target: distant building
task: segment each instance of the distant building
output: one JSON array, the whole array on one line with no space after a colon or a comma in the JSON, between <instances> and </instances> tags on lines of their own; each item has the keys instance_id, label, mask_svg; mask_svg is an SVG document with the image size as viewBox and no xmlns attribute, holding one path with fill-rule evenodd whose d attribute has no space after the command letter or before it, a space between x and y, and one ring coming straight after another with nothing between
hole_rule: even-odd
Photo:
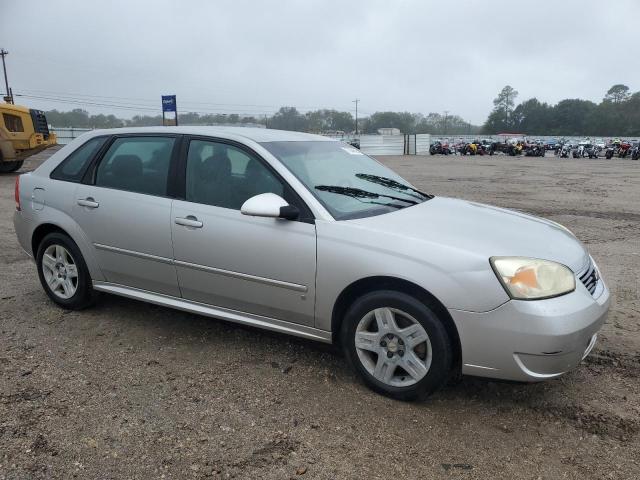
<instances>
[{"instance_id":1,"label":"distant building","mask_svg":"<svg viewBox=\"0 0 640 480\"><path fill-rule=\"evenodd\" d=\"M377 131L379 135L398 135L401 133L399 128L381 128L377 130Z\"/></svg>"}]
</instances>

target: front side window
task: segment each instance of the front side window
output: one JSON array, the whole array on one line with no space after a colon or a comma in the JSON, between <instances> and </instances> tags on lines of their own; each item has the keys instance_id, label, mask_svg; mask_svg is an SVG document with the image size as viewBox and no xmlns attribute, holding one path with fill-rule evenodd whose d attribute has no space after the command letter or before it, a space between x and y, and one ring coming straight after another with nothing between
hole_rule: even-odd
<instances>
[{"instance_id":1,"label":"front side window","mask_svg":"<svg viewBox=\"0 0 640 480\"><path fill-rule=\"evenodd\" d=\"M279 179L260 161L246 152L232 145L204 140L192 140L189 145L186 170L186 200L192 202L232 209L239 210L244 202L255 195L270 192L284 197L285 189Z\"/></svg>"},{"instance_id":2,"label":"front side window","mask_svg":"<svg viewBox=\"0 0 640 480\"><path fill-rule=\"evenodd\" d=\"M24 132L24 128L23 126L22 119L18 116L10 114L3 113L3 118L5 126L8 131L16 133L19 132Z\"/></svg>"},{"instance_id":3,"label":"front side window","mask_svg":"<svg viewBox=\"0 0 640 480\"><path fill-rule=\"evenodd\" d=\"M365 155L355 148L341 142L331 141L285 141L283 142L267 142L260 144L277 158L306 186L337 220L343 220L382 214L419 204L433 197L416 189L401 177L375 160Z\"/></svg>"},{"instance_id":4,"label":"front side window","mask_svg":"<svg viewBox=\"0 0 640 480\"><path fill-rule=\"evenodd\" d=\"M167 181L172 152L175 140L173 137L125 137L117 138L111 145L105 154L96 171L96 186L111 188L152 195L163 196L167 195Z\"/></svg>"},{"instance_id":5,"label":"front side window","mask_svg":"<svg viewBox=\"0 0 640 480\"><path fill-rule=\"evenodd\" d=\"M89 163L103 144L106 142L107 137L97 137L89 140L74 151L52 172L51 177L58 180L77 182L81 180L85 170Z\"/></svg>"}]
</instances>

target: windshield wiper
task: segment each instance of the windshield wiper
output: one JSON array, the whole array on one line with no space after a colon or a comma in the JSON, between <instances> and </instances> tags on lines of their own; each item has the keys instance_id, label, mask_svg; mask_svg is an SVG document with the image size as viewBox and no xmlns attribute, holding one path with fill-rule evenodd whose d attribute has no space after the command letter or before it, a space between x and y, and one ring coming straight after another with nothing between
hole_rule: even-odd
<instances>
[{"instance_id":1,"label":"windshield wiper","mask_svg":"<svg viewBox=\"0 0 640 480\"><path fill-rule=\"evenodd\" d=\"M355 176L358 178L387 187L392 189L399 190L404 192L408 191L412 191L428 199L434 198L434 195L429 194L421 191L412 187L406 185L393 179L386 177L369 174L357 173ZM408 194L418 199L417 195Z\"/></svg>"},{"instance_id":2,"label":"windshield wiper","mask_svg":"<svg viewBox=\"0 0 640 480\"><path fill-rule=\"evenodd\" d=\"M314 188L321 191L349 196L353 198L377 199L381 197L389 198L393 200L404 202L412 205L416 205L420 202L408 199L404 199L399 197L371 192L357 188L326 185L319 185ZM389 203L373 202L369 203L378 203L387 206L398 206Z\"/></svg>"}]
</instances>

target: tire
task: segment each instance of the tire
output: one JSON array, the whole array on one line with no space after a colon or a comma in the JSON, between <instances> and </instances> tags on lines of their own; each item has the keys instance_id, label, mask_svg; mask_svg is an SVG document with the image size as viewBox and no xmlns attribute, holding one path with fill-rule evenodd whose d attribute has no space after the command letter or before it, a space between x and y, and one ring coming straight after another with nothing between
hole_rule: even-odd
<instances>
[{"instance_id":1,"label":"tire","mask_svg":"<svg viewBox=\"0 0 640 480\"><path fill-rule=\"evenodd\" d=\"M452 346L445 328L432 309L420 301L406 294L394 291L384 290L366 294L355 301L344 315L340 336L343 350L349 362L368 387L377 392L398 400L409 401L424 399L443 385L450 378L453 359Z\"/></svg>"},{"instance_id":2,"label":"tire","mask_svg":"<svg viewBox=\"0 0 640 480\"><path fill-rule=\"evenodd\" d=\"M39 279L43 288L51 300L63 308L70 310L79 310L91 305L94 299L94 292L92 286L92 281L87 266L79 249L73 240L64 233L54 232L45 236L38 247L36 258Z\"/></svg>"},{"instance_id":3,"label":"tire","mask_svg":"<svg viewBox=\"0 0 640 480\"><path fill-rule=\"evenodd\" d=\"M8 162L1 161L0 164L0 173L11 173L16 171L21 168L24 162L25 161L6 161Z\"/></svg>"}]
</instances>

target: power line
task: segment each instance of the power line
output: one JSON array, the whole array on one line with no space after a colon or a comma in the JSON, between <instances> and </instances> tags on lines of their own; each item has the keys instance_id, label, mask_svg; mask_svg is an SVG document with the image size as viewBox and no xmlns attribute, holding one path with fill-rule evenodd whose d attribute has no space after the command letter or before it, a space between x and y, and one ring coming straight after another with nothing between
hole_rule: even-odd
<instances>
[{"instance_id":1,"label":"power line","mask_svg":"<svg viewBox=\"0 0 640 480\"><path fill-rule=\"evenodd\" d=\"M106 102L110 99L119 100L128 100L157 105L157 99L142 98L136 97L125 97L101 95L95 95L75 93L67 93L45 90L23 89L21 90L28 93L43 94L48 94L55 95L56 97L85 98L107 99ZM187 104L191 103L193 104L221 106L257 107L264 107L268 108L276 107L273 105L249 104L217 103L182 100L181 99L181 104Z\"/></svg>"},{"instance_id":2,"label":"power line","mask_svg":"<svg viewBox=\"0 0 640 480\"><path fill-rule=\"evenodd\" d=\"M83 106L89 106L106 107L116 109L136 111L147 111L160 112L160 108L152 107L148 105L126 104L107 102L89 101L85 99L54 97L40 95L16 94L16 96L44 100L56 103L69 104ZM200 110L196 111L190 109L188 113L209 114L218 114L227 115L232 114L259 115L267 113L276 113L276 111L232 109Z\"/></svg>"},{"instance_id":3,"label":"power line","mask_svg":"<svg viewBox=\"0 0 640 480\"><path fill-rule=\"evenodd\" d=\"M21 97L48 101L55 103L91 107L99 107L116 109L120 110L137 111L155 112L159 113L160 109L152 105L150 100L132 98L130 99L149 103L140 103L122 102L107 100L100 100L100 98L126 98L124 97L110 97L106 96L92 95L96 99L90 98L79 98L75 96L67 96L67 94L54 95L36 95L28 93L15 94ZM232 108L218 108L212 109L202 108L192 109L188 107L188 113L195 113L205 115L213 114L226 115L235 114L249 116L256 116L277 113L279 107L273 106L273 109L254 109ZM181 102L181 104L192 104L198 106L210 104L211 105L233 105L231 104L217 104L205 102ZM34 90L23 90L26 91L36 91ZM328 110L335 110L331 109L324 108ZM156 104L155 100L152 104Z\"/></svg>"},{"instance_id":4,"label":"power line","mask_svg":"<svg viewBox=\"0 0 640 480\"><path fill-rule=\"evenodd\" d=\"M85 97L91 99L106 99L102 101L119 100L134 101L153 105L157 105L157 99L134 97L124 97L118 96L100 95L60 92L48 90L28 89L23 88L21 91L29 94L42 95L52 95L58 98L67 97L73 99L80 99ZM295 105L295 102L284 102L280 105L266 104L221 103L196 100L181 100L181 105L188 105L190 104L199 106L204 105L227 107L252 107L277 110L284 105ZM336 110L336 107L331 107L315 105L296 105L296 107L302 110L324 109L331 110ZM234 110L240 110L239 108Z\"/></svg>"}]
</instances>

